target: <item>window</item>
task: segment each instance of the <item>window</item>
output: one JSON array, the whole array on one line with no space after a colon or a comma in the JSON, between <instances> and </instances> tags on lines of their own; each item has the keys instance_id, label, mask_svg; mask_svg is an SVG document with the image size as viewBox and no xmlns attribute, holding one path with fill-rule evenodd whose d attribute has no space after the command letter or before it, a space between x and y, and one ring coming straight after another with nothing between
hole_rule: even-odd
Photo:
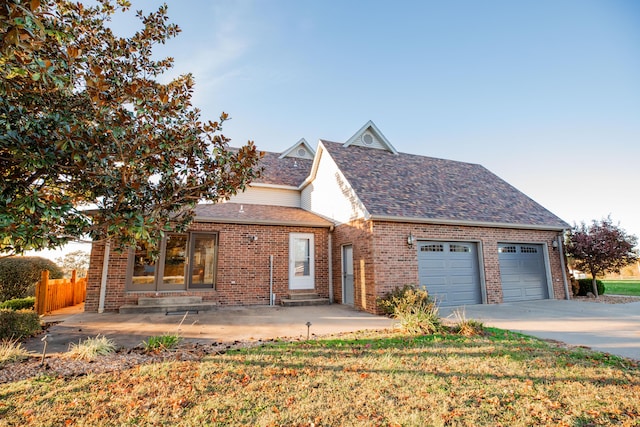
<instances>
[{"instance_id":1,"label":"window","mask_svg":"<svg viewBox=\"0 0 640 427\"><path fill-rule=\"evenodd\" d=\"M421 246L420 250L423 252L444 252L444 246L441 244L427 244L429 245L425 245Z\"/></svg>"},{"instance_id":2,"label":"window","mask_svg":"<svg viewBox=\"0 0 640 427\"><path fill-rule=\"evenodd\" d=\"M160 254L155 258L150 250L144 245L131 251L128 279L128 291L170 291L192 289L214 289L217 269L218 233L199 233L181 234L173 233L167 235L160 245Z\"/></svg>"},{"instance_id":3,"label":"window","mask_svg":"<svg viewBox=\"0 0 640 427\"><path fill-rule=\"evenodd\" d=\"M450 252L468 253L469 252L471 251L470 247L468 245L456 244L450 244Z\"/></svg>"},{"instance_id":4,"label":"window","mask_svg":"<svg viewBox=\"0 0 640 427\"><path fill-rule=\"evenodd\" d=\"M521 246L521 253L538 253L538 249L536 247L532 246Z\"/></svg>"},{"instance_id":5,"label":"window","mask_svg":"<svg viewBox=\"0 0 640 427\"><path fill-rule=\"evenodd\" d=\"M515 245L511 245L509 246L499 246L498 251L500 253L517 253L517 250Z\"/></svg>"}]
</instances>

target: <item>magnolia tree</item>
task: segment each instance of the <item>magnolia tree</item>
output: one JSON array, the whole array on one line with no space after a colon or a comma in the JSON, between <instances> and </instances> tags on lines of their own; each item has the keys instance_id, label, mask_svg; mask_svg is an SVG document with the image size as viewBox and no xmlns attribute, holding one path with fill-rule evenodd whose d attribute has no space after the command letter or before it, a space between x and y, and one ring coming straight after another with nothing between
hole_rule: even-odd
<instances>
[{"instance_id":1,"label":"magnolia tree","mask_svg":"<svg viewBox=\"0 0 640 427\"><path fill-rule=\"evenodd\" d=\"M582 271L588 272L592 275L593 290L594 296L598 296L596 281L598 275L610 272L619 272L621 268L633 263L638 259L638 255L634 248L637 243L637 236L629 235L618 225L614 225L610 217L598 221L594 220L589 226L582 222L580 226L575 225L568 235L566 241L566 249L567 255L573 258L573 262L576 268Z\"/></svg>"},{"instance_id":2,"label":"magnolia tree","mask_svg":"<svg viewBox=\"0 0 640 427\"><path fill-rule=\"evenodd\" d=\"M179 34L179 27L168 22L166 4L147 16L138 11L141 28L131 37L117 37L108 26L112 16L130 8L127 0L99 0L88 6L64 0L6 0L0 3L0 77L0 176L0 254L21 253L26 250L58 247L71 240L88 236L94 240L108 239L119 249L143 241L154 248L167 230L184 231L193 218L195 205L199 200L220 201L234 195L259 174L257 163L261 155L252 142L232 151L220 128L228 116L223 112L218 121L203 121L191 102L194 83L192 75L183 75L163 85L157 79L172 66L172 58L154 60L152 48Z\"/></svg>"}]
</instances>

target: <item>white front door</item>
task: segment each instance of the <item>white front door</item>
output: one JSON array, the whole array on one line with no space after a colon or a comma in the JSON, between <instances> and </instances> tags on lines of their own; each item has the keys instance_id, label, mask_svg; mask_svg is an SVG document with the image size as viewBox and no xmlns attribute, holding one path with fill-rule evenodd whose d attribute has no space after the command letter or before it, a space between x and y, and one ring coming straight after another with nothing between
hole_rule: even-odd
<instances>
[{"instance_id":1,"label":"white front door","mask_svg":"<svg viewBox=\"0 0 640 427\"><path fill-rule=\"evenodd\" d=\"M311 233L291 233L289 247L289 289L294 290L306 290L315 288L314 273L314 235Z\"/></svg>"}]
</instances>

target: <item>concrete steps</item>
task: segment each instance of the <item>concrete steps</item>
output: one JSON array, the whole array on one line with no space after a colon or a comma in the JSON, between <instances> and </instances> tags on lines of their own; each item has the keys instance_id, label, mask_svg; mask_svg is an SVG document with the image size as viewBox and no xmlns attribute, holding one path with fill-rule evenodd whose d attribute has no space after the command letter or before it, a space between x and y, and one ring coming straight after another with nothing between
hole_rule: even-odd
<instances>
[{"instance_id":1,"label":"concrete steps","mask_svg":"<svg viewBox=\"0 0 640 427\"><path fill-rule=\"evenodd\" d=\"M178 297L163 297L159 298L147 297L139 297L138 304L124 305L119 308L119 313L125 314L166 313L164 314L176 313L208 311L216 308L217 304L213 302L203 302L202 297L192 296L182 296Z\"/></svg>"},{"instance_id":2,"label":"concrete steps","mask_svg":"<svg viewBox=\"0 0 640 427\"><path fill-rule=\"evenodd\" d=\"M281 305L288 307L297 306L310 306L325 305L329 305L330 303L329 299L320 297L317 293L292 293L288 295L288 298L281 298Z\"/></svg>"}]
</instances>

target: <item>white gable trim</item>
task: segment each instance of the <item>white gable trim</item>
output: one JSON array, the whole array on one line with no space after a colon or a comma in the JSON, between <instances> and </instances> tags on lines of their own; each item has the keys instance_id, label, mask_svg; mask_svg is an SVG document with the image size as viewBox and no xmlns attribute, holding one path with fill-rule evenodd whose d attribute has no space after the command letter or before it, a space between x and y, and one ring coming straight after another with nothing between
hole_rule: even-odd
<instances>
[{"instance_id":1,"label":"white gable trim","mask_svg":"<svg viewBox=\"0 0 640 427\"><path fill-rule=\"evenodd\" d=\"M283 152L279 157L281 159L287 157L301 158L310 159L315 156L315 152L308 142L303 138L302 138L292 146ZM305 150L309 156L306 155L302 156L296 152L301 148Z\"/></svg>"},{"instance_id":2,"label":"white gable trim","mask_svg":"<svg viewBox=\"0 0 640 427\"><path fill-rule=\"evenodd\" d=\"M384 149L393 153L394 154L398 154L398 152L387 139L377 127L370 119L366 124L355 133L343 146L347 147L351 145L366 146L362 141L362 136L369 133L378 141L379 146L375 148L379 148Z\"/></svg>"}]
</instances>

